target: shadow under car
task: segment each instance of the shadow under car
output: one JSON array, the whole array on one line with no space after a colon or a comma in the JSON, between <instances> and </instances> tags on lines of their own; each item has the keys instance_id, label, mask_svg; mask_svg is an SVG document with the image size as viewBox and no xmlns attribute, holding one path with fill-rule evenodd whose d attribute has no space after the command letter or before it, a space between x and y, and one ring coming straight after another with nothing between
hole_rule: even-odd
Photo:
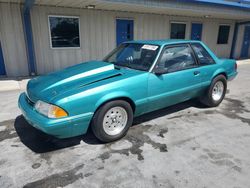
<instances>
[{"instance_id":1,"label":"shadow under car","mask_svg":"<svg viewBox=\"0 0 250 188\"><path fill-rule=\"evenodd\" d=\"M44 133L37 129L31 126L25 119L21 114L15 119L14 126L18 136L19 136L22 143L31 150L36 153L44 153L61 149L71 147L78 145L82 141L88 144L94 145L99 144L104 144L96 138L92 132L91 128L89 128L86 134L80 136L69 138L63 139L59 139ZM206 107L195 100L191 100L181 103L165 108L152 112L142 115L138 117L134 118L133 125L131 126L136 126L144 122L149 121L153 119L171 114L191 107L202 108Z\"/></svg>"}]
</instances>

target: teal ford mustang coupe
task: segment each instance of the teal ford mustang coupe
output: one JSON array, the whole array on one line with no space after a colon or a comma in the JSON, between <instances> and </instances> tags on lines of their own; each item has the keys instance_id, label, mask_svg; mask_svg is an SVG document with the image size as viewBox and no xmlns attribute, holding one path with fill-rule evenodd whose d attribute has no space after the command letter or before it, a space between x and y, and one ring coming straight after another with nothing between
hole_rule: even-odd
<instances>
[{"instance_id":1,"label":"teal ford mustang coupe","mask_svg":"<svg viewBox=\"0 0 250 188\"><path fill-rule=\"evenodd\" d=\"M132 41L123 43L115 49L101 61L92 61L80 64L43 76L36 77L28 82L26 92L21 94L19 98L19 106L26 120L34 127L46 133L59 138L65 138L85 134L90 126L96 137L103 142L108 142L116 140L124 136L132 124L134 117L181 102L194 98L199 98L201 102L210 107L214 107L219 105L225 96L227 85L227 81L233 79L237 74L237 65L235 60L217 58L211 50L200 41L174 40L154 40L150 41Z\"/></svg>"}]
</instances>

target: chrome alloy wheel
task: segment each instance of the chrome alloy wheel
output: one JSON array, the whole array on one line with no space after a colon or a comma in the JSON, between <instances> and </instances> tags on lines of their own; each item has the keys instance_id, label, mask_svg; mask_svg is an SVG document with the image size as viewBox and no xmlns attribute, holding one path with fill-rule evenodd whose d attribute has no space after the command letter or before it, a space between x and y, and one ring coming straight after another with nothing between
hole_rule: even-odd
<instances>
[{"instance_id":1,"label":"chrome alloy wheel","mask_svg":"<svg viewBox=\"0 0 250 188\"><path fill-rule=\"evenodd\" d=\"M128 115L126 110L122 107L114 107L110 109L109 109L104 116L103 123L103 128L106 134L111 135L111 136L116 135L122 132L123 130L126 126L128 119Z\"/></svg>"},{"instance_id":2,"label":"chrome alloy wheel","mask_svg":"<svg viewBox=\"0 0 250 188\"><path fill-rule=\"evenodd\" d=\"M212 92L212 97L214 101L218 101L222 98L224 90L224 85L222 81L218 81L218 83L217 81L213 87Z\"/></svg>"}]
</instances>

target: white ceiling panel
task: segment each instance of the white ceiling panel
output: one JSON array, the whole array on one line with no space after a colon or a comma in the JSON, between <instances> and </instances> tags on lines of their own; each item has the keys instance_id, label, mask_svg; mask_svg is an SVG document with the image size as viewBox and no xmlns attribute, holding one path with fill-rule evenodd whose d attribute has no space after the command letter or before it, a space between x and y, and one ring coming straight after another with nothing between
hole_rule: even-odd
<instances>
[{"instance_id":1,"label":"white ceiling panel","mask_svg":"<svg viewBox=\"0 0 250 188\"><path fill-rule=\"evenodd\" d=\"M122 11L159 14L176 15L185 16L202 17L209 16L209 18L219 18L241 20L250 20L250 10L235 8L216 6L210 6L202 4L186 3L182 3L174 1L168 0L115 0L55 0L36 0L35 3L37 5L56 6L60 7L79 8L86 8L87 5L95 5L95 9L101 10ZM25 0L0 0L0 2L15 3L23 3Z\"/></svg>"}]
</instances>

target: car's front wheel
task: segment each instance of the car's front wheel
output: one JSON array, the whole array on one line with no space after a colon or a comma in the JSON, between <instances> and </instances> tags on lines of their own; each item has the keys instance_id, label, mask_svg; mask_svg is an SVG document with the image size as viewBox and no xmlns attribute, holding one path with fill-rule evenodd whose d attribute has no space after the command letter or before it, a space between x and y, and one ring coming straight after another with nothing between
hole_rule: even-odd
<instances>
[{"instance_id":1,"label":"car's front wheel","mask_svg":"<svg viewBox=\"0 0 250 188\"><path fill-rule=\"evenodd\" d=\"M121 100L116 100L107 103L100 107L96 112L93 118L91 126L93 131L93 132L98 139L104 142L109 142L114 141L123 137L127 132L133 121L133 111L129 103L125 101Z\"/></svg>"},{"instance_id":2,"label":"car's front wheel","mask_svg":"<svg viewBox=\"0 0 250 188\"><path fill-rule=\"evenodd\" d=\"M201 98L201 102L206 105L210 107L214 107L219 105L222 101L223 100L226 93L227 85L227 81L224 75L219 75L215 77L210 85L210 86L206 94Z\"/></svg>"}]
</instances>

